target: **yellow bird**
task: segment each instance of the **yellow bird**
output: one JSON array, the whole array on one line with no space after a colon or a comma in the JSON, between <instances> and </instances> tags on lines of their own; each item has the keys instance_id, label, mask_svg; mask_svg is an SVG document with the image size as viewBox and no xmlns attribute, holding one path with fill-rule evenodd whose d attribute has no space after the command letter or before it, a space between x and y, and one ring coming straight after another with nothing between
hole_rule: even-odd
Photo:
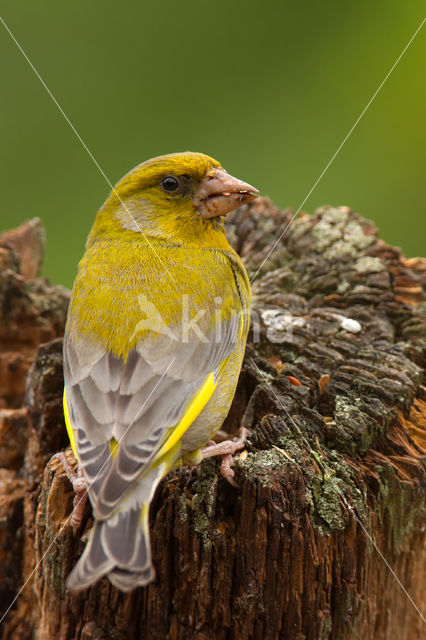
<instances>
[{"instance_id":1,"label":"yellow bird","mask_svg":"<svg viewBox=\"0 0 426 640\"><path fill-rule=\"evenodd\" d=\"M203 154L187 152L161 156L140 164L121 179L99 211L78 270L71 297L64 341L65 415L72 448L93 509L94 523L86 548L66 583L73 590L84 589L105 575L123 592L151 582L155 576L151 558L148 521L149 506L160 479L182 462L199 463L203 457L226 453L224 470L229 469L229 455L242 446L243 437L218 444L208 444L222 424L230 408L242 362L249 323L250 284L243 263L227 241L223 222L225 214L256 197L257 189L229 175L215 160Z\"/></svg>"}]
</instances>

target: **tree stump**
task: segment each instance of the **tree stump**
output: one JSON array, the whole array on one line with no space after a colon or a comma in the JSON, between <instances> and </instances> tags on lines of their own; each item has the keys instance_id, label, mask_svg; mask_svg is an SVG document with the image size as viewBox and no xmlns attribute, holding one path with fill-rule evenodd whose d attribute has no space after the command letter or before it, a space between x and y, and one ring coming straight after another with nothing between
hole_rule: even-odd
<instances>
[{"instance_id":1,"label":"tree stump","mask_svg":"<svg viewBox=\"0 0 426 640\"><path fill-rule=\"evenodd\" d=\"M425 309L426 259L406 259L399 250L380 240L374 225L346 208L323 207L312 216L300 214L281 238L293 212L278 210L265 198L234 211L227 219L228 235L254 280L252 329L235 398L224 428L232 433L243 423L251 429L250 437L235 466L239 489L232 488L219 476L217 459L205 460L197 470L183 468L167 476L159 487L151 508L151 538L157 578L149 587L124 595L104 579L87 591L74 595L65 590L65 579L82 551L93 518L87 505L82 530L75 538L68 523L74 494L59 462L50 456L68 444L62 414L62 339L68 292L37 277L44 249L40 224L36 219L0 238L0 612L3 640L113 640L231 640L421 639L425 626L415 606L425 611L425 508L426 390L422 385L425 356L426 316ZM409 601L394 573L415 603Z\"/></svg>"}]
</instances>

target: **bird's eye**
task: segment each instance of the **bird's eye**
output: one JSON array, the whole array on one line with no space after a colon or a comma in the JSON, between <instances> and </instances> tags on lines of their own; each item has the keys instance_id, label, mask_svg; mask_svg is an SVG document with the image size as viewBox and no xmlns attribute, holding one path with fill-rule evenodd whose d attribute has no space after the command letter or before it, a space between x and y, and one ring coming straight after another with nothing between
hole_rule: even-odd
<instances>
[{"instance_id":1,"label":"bird's eye","mask_svg":"<svg viewBox=\"0 0 426 640\"><path fill-rule=\"evenodd\" d=\"M180 184L178 179L174 176L168 175L170 176L165 176L161 181L161 186L164 191L169 192L173 192L177 190L179 188Z\"/></svg>"}]
</instances>

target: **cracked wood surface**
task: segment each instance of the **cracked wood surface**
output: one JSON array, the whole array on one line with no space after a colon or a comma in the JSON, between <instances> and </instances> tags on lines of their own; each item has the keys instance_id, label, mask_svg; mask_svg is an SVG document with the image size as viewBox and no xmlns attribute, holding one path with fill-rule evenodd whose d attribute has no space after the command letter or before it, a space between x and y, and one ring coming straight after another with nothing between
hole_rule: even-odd
<instances>
[{"instance_id":1,"label":"cracked wood surface","mask_svg":"<svg viewBox=\"0 0 426 640\"><path fill-rule=\"evenodd\" d=\"M300 214L269 257L268 253L291 219L292 211L279 211L268 199L261 199L228 215L228 236L255 278L252 329L237 392L224 428L234 433L242 423L253 431L234 469L241 489L235 490L220 477L216 459L206 460L197 470L181 469L169 475L159 487L151 508L151 536L157 579L150 587L124 595L104 580L82 594L70 595L64 588L65 578L81 552L91 522L90 506L86 507L82 535L74 538L67 522L72 506L72 489L58 461L50 457L67 444L61 409L62 381L61 342L68 292L37 278L43 252L42 233L36 220L0 238L0 599L2 614L35 567L35 572L7 616L2 631L4 639L168 639L172 640L331 639L415 640L422 637L422 621L354 518L360 519L418 606L425 609L425 506L426 389L422 386L425 363L426 316L425 311L426 259L406 258L379 238L374 225L346 208L323 207L312 216Z\"/></svg>"}]
</instances>

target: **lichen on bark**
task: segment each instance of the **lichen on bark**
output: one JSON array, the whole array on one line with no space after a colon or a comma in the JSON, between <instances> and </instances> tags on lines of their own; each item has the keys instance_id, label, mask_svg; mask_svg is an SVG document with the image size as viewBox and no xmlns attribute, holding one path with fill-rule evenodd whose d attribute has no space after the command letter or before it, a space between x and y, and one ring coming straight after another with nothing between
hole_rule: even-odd
<instances>
[{"instance_id":1,"label":"lichen on bark","mask_svg":"<svg viewBox=\"0 0 426 640\"><path fill-rule=\"evenodd\" d=\"M425 501L426 395L424 387L426 316L425 310L426 260L408 259L380 239L374 225L345 207L323 207L311 216L301 213L288 228L293 212L278 210L268 199L259 199L227 216L227 235L244 260L253 282L252 328L236 395L224 428L233 433L242 424L252 430L247 445L235 464L237 491L220 477L218 461L206 459L198 469L180 468L168 476L158 489L151 508L152 551L158 579L150 586L127 595L118 592L104 579L85 593L73 595L64 588L66 576L83 549L92 520L88 506L80 535L74 538L68 521L74 495L58 460L49 458L67 444L61 409L62 382L61 343L68 293L37 278L43 247L39 222L33 222L0 241L0 319L0 444L0 533L1 599L6 605L28 577L28 584L9 613L3 632L3 639L43 638L208 640L293 638L350 640L364 636L376 640L421 638L423 623L366 535L365 529L420 607L426 588L422 571L425 557Z\"/></svg>"}]
</instances>

